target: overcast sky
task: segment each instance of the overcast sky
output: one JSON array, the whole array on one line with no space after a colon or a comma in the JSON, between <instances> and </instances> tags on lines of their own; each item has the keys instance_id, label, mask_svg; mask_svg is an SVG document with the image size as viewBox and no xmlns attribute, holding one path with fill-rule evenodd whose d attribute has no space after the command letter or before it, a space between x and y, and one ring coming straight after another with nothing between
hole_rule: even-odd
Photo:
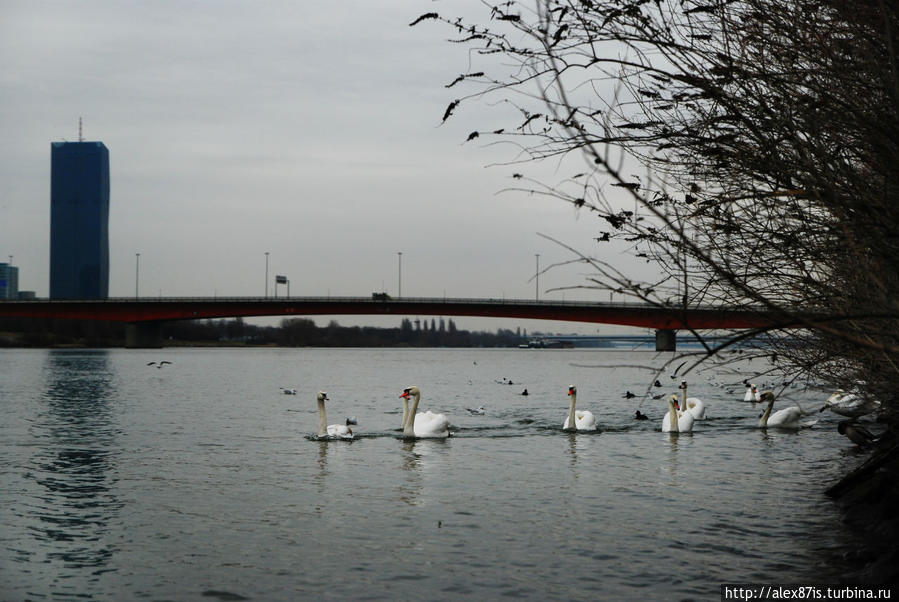
<instances>
[{"instance_id":1,"label":"overcast sky","mask_svg":"<svg viewBox=\"0 0 899 602\"><path fill-rule=\"evenodd\" d=\"M276 273L289 277L291 295L368 295L374 291L398 292L398 252L402 252L402 296L534 298L535 253L543 266L572 258L565 250L538 236L542 233L594 254L601 223L554 200L520 193L501 193L519 167L488 165L515 158L512 149L465 141L469 132L490 122L491 108L473 102L441 126L445 105L461 92L444 86L469 68L467 48L445 42L449 32L434 21L410 28L408 23L427 11L459 12L464 3L477 13L479 4L422 0L311 2L40 1L5 0L0 7L0 208L0 262L11 256L20 270L20 289L46 296L49 290L50 142L78 140L78 119L82 116L85 140L102 140L111 153L110 296L134 295L136 253L140 253L140 294L169 296L262 295L265 289L265 252L269 252L270 294ZM552 287L584 284L585 268L569 266L540 277L541 298L608 300L608 292L545 292ZM479 323L457 317L460 327L479 327ZM340 323L374 322L346 317ZM569 332L575 326L562 324L553 328Z\"/></svg>"}]
</instances>

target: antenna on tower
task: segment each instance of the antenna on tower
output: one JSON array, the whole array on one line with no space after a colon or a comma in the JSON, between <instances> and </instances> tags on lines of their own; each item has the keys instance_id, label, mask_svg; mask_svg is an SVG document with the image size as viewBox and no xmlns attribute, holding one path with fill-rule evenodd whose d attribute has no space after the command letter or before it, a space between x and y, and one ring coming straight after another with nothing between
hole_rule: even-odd
<instances>
[{"instance_id":1,"label":"antenna on tower","mask_svg":"<svg viewBox=\"0 0 899 602\"><path fill-rule=\"evenodd\" d=\"M79 117L79 126L78 139L79 143L84 141L82 134L82 119L83 118Z\"/></svg>"}]
</instances>

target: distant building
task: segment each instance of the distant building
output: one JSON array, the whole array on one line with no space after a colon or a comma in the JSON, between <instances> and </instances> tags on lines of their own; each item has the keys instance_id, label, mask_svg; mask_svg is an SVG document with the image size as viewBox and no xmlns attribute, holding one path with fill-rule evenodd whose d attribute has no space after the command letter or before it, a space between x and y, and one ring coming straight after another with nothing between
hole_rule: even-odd
<instances>
[{"instance_id":1,"label":"distant building","mask_svg":"<svg viewBox=\"0 0 899 602\"><path fill-rule=\"evenodd\" d=\"M50 240L50 298L108 298L109 262L108 225L110 192L109 159L108 150L102 142L53 142L51 148L51 217Z\"/></svg>"},{"instance_id":2,"label":"distant building","mask_svg":"<svg viewBox=\"0 0 899 602\"><path fill-rule=\"evenodd\" d=\"M6 263L0 263L0 299L18 299L18 268Z\"/></svg>"}]
</instances>

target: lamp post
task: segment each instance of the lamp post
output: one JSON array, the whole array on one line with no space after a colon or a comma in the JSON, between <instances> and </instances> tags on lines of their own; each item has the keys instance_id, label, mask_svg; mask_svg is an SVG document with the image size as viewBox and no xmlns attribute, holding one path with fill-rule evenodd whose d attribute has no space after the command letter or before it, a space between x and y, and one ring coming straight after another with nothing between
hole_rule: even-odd
<instances>
[{"instance_id":1,"label":"lamp post","mask_svg":"<svg viewBox=\"0 0 899 602\"><path fill-rule=\"evenodd\" d=\"M539 261L540 253L535 254L536 261L535 282L535 300L539 302L539 276L540 270L539 265Z\"/></svg>"},{"instance_id":2,"label":"lamp post","mask_svg":"<svg viewBox=\"0 0 899 602\"><path fill-rule=\"evenodd\" d=\"M397 252L398 258L398 289L397 298L401 298L402 294L402 252Z\"/></svg>"},{"instance_id":3,"label":"lamp post","mask_svg":"<svg viewBox=\"0 0 899 602\"><path fill-rule=\"evenodd\" d=\"M140 253L135 253L136 260L135 283L135 298L139 298L139 263Z\"/></svg>"},{"instance_id":4,"label":"lamp post","mask_svg":"<svg viewBox=\"0 0 899 602\"><path fill-rule=\"evenodd\" d=\"M268 285L269 263L269 252L265 252L265 298L269 297L268 296Z\"/></svg>"}]
</instances>

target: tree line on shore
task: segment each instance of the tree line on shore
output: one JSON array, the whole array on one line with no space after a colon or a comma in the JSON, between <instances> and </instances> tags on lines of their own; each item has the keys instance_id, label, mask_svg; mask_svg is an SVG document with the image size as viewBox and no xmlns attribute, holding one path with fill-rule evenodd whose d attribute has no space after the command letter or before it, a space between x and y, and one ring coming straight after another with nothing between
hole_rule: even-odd
<instances>
[{"instance_id":1,"label":"tree line on shore","mask_svg":"<svg viewBox=\"0 0 899 602\"><path fill-rule=\"evenodd\" d=\"M305 318L283 319L278 326L255 325L246 322L241 318L233 319L178 321L164 323L162 335L167 346L186 345L229 345L307 347L382 347L397 346L420 347L516 347L526 339L520 330L499 329L495 332L460 330L452 319L436 318L421 320L402 319L400 327L342 326L334 319L326 326L318 327L313 320ZM54 347L59 346L122 347L125 340L125 323L114 322L23 318L0 318L0 347Z\"/></svg>"}]
</instances>

